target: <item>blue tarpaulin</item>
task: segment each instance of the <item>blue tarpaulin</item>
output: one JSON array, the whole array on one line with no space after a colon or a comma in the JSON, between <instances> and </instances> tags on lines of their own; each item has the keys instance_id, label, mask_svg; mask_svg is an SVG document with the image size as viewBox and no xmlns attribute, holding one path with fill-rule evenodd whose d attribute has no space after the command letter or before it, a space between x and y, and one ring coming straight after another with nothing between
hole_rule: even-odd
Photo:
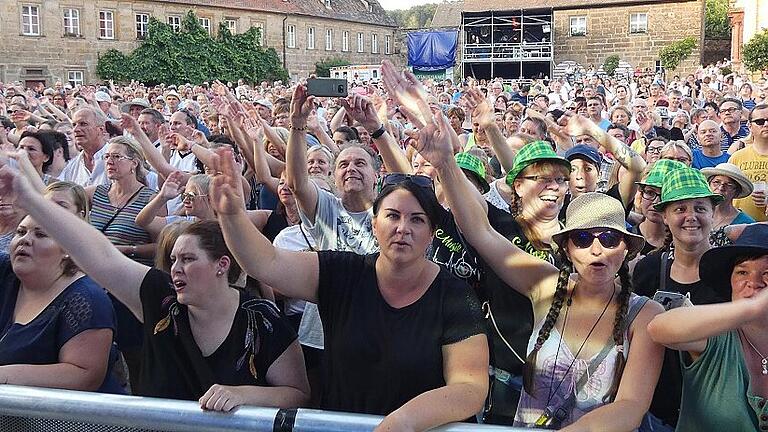
<instances>
[{"instance_id":1,"label":"blue tarpaulin","mask_svg":"<svg viewBox=\"0 0 768 432\"><path fill-rule=\"evenodd\" d=\"M412 32L407 34L408 54L408 65L419 71L433 71L446 69L455 65L456 53L458 37L458 30L442 31Z\"/></svg>"}]
</instances>

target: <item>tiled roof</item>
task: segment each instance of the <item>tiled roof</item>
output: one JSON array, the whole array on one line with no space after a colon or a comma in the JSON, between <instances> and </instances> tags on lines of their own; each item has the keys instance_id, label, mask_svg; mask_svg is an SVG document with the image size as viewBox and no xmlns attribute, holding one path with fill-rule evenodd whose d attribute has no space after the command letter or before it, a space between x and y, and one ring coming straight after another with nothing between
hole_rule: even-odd
<instances>
[{"instance_id":1,"label":"tiled roof","mask_svg":"<svg viewBox=\"0 0 768 432\"><path fill-rule=\"evenodd\" d=\"M331 8L325 8L325 0L158 0L168 3L173 3L187 5L191 7L198 6L204 6L265 12L294 14L379 25L393 27L397 26L393 19L388 16L377 0L331 0ZM367 5L372 8L369 13Z\"/></svg>"},{"instance_id":2,"label":"tiled roof","mask_svg":"<svg viewBox=\"0 0 768 432\"><path fill-rule=\"evenodd\" d=\"M443 0L443 2L438 4L435 11L430 27L460 27L461 23L461 14L464 7L464 0L452 1Z\"/></svg>"},{"instance_id":3,"label":"tiled roof","mask_svg":"<svg viewBox=\"0 0 768 432\"><path fill-rule=\"evenodd\" d=\"M464 6L463 11L468 12L480 12L494 10L546 9L564 9L583 8L630 5L647 4L652 4L678 2L675 0L539 0L532 4L530 1L518 0L464 0Z\"/></svg>"}]
</instances>

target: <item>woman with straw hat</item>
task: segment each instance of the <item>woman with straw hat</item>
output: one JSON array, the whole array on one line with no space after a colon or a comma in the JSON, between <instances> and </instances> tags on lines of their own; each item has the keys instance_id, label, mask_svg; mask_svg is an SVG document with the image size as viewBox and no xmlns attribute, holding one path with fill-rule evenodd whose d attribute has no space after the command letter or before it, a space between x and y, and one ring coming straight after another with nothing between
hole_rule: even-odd
<instances>
[{"instance_id":1,"label":"woman with straw hat","mask_svg":"<svg viewBox=\"0 0 768 432\"><path fill-rule=\"evenodd\" d=\"M436 167L457 222L470 243L508 285L530 299L534 312L535 336L531 338L524 373L524 390L517 410L516 424L543 427L589 427L610 430L632 430L638 428L649 405L661 363L661 347L651 341L646 332L646 324L662 309L659 305L633 295L627 262L642 249L644 239L626 231L623 207L619 201L600 193L586 193L572 201L568 209L566 227L552 234L562 266L558 268L525 252L491 228L482 202L466 199L477 193L453 160L451 150L443 136L451 132L443 120L437 125L431 124L421 130L418 150ZM546 186L553 188L554 180L550 179ZM616 284L617 273L621 282Z\"/></svg>"},{"instance_id":2,"label":"woman with straw hat","mask_svg":"<svg viewBox=\"0 0 768 432\"><path fill-rule=\"evenodd\" d=\"M768 322L765 315L768 308L768 249L764 238L740 237L735 244L709 250L701 258L700 277L711 281L716 290L724 296L730 296L731 302L712 305L678 308L655 317L647 329L654 340L680 352L683 361L682 384L684 388L679 422L676 430L681 432L709 430L747 431L768 430L768 408L765 403L768 392Z\"/></svg>"},{"instance_id":3,"label":"woman with straw hat","mask_svg":"<svg viewBox=\"0 0 768 432\"><path fill-rule=\"evenodd\" d=\"M701 171L706 176L709 186L713 193L719 194L723 196L724 200L715 207L713 229L717 229L728 225L745 224L754 223L755 219L733 206L733 199L749 197L752 193L753 189L753 184L745 174L736 165L729 163L721 163L714 167L703 168Z\"/></svg>"},{"instance_id":4,"label":"woman with straw hat","mask_svg":"<svg viewBox=\"0 0 768 432\"><path fill-rule=\"evenodd\" d=\"M722 196L711 192L702 173L698 170L686 166L667 172L661 190L661 201L653 205L669 229L669 236L664 249L651 253L636 264L633 274L633 284L638 294L652 297L657 291L672 292L688 296L693 304L708 304L717 303L727 300L716 292L708 281L699 278L699 262L703 254L712 247L710 240L715 206L723 200ZM650 411L667 428L662 430L672 430L677 422L681 391L679 358L675 354L667 350L661 375Z\"/></svg>"}]
</instances>

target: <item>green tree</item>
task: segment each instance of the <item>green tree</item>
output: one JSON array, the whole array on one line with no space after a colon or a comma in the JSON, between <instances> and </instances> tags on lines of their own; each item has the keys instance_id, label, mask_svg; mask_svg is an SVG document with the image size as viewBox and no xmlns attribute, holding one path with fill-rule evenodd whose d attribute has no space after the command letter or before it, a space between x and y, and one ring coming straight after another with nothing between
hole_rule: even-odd
<instances>
[{"instance_id":1,"label":"green tree","mask_svg":"<svg viewBox=\"0 0 768 432\"><path fill-rule=\"evenodd\" d=\"M730 38L731 34L731 28L728 16L729 4L729 0L706 0L705 25L705 37L710 38Z\"/></svg>"},{"instance_id":2,"label":"green tree","mask_svg":"<svg viewBox=\"0 0 768 432\"><path fill-rule=\"evenodd\" d=\"M615 54L608 56L605 60L603 64L603 69L606 74L610 76L614 75L615 71L619 66L620 58L618 55Z\"/></svg>"},{"instance_id":3,"label":"green tree","mask_svg":"<svg viewBox=\"0 0 768 432\"><path fill-rule=\"evenodd\" d=\"M392 10L386 11L389 16L394 19L399 28L420 28L429 27L438 4L426 4L414 6L408 9Z\"/></svg>"},{"instance_id":4,"label":"green tree","mask_svg":"<svg viewBox=\"0 0 768 432\"><path fill-rule=\"evenodd\" d=\"M175 31L168 25L150 17L147 38L129 55L109 51L99 58L97 72L102 79L113 79L117 81L127 81L131 79L151 84L162 83L172 84L189 83L198 83L219 79L223 81L235 81L241 78L250 82L256 82L260 80L287 80L288 75L274 49L265 49L259 45L259 29L253 28L241 34L232 34L223 23L214 39L201 25L193 12L189 11L183 19L179 31Z\"/></svg>"},{"instance_id":5,"label":"green tree","mask_svg":"<svg viewBox=\"0 0 768 432\"><path fill-rule=\"evenodd\" d=\"M768 69L768 29L766 29L754 36L749 42L744 45L742 54L743 62L747 69L754 72L761 71Z\"/></svg>"},{"instance_id":6,"label":"green tree","mask_svg":"<svg viewBox=\"0 0 768 432\"><path fill-rule=\"evenodd\" d=\"M672 43L661 49L659 53L659 57L661 61L661 65L666 69L672 71L676 69L682 61L688 58L697 45L696 39L692 37L686 37L686 38Z\"/></svg>"},{"instance_id":7,"label":"green tree","mask_svg":"<svg viewBox=\"0 0 768 432\"><path fill-rule=\"evenodd\" d=\"M315 75L319 77L330 77L330 68L335 67L343 66L347 66L351 64L350 62L344 59L340 58L328 58L316 63L315 66Z\"/></svg>"}]
</instances>

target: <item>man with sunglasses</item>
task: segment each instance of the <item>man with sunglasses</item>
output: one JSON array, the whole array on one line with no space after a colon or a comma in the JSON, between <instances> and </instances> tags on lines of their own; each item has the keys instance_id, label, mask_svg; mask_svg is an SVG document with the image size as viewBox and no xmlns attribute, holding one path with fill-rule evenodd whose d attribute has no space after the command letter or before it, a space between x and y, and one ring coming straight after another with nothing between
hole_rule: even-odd
<instances>
[{"instance_id":1,"label":"man with sunglasses","mask_svg":"<svg viewBox=\"0 0 768 432\"><path fill-rule=\"evenodd\" d=\"M730 157L729 162L739 167L756 187L750 197L743 198L734 200L734 206L740 209L754 219L759 222L768 220L766 213L766 201L765 184L768 180L768 104L759 104L751 111L748 117L749 129L753 138L753 144L737 151Z\"/></svg>"}]
</instances>

